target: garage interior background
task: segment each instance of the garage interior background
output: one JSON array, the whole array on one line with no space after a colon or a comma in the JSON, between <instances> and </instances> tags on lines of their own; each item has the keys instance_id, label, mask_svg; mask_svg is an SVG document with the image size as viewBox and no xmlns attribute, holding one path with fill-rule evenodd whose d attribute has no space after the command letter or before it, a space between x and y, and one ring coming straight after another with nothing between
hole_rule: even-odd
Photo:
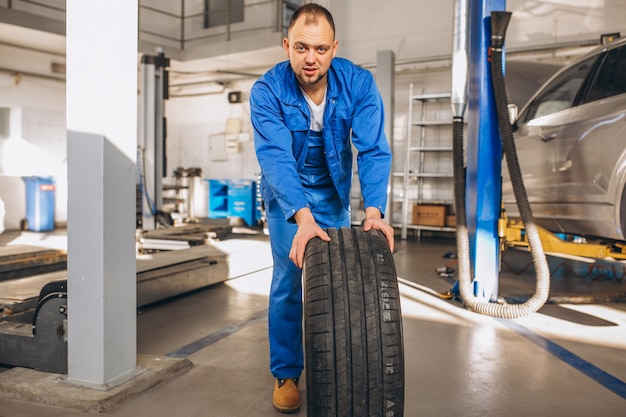
<instances>
[{"instance_id":1,"label":"garage interior background","mask_svg":"<svg viewBox=\"0 0 626 417\"><path fill-rule=\"evenodd\" d=\"M249 119L248 92L255 79L277 62L286 59L281 47L280 18L289 18L277 12L279 3L285 7L298 2L254 0L234 1L242 10L228 26L222 22L207 22L197 15L206 3L202 0L140 0L138 69L141 54L155 55L161 50L171 59L170 98L166 103L167 131L167 181L174 182L172 172L178 167L200 167L204 179L256 179L259 171L255 156ZM55 221L61 226L67 221L67 205L65 103L65 2L61 0L0 0L0 230L18 229L25 214L25 189L22 176L53 176L56 182ZM392 140L395 155L394 172L403 171L405 145L408 132L409 87L412 82L415 92L434 93L449 92L452 39L453 1L439 2L408 0L393 0L382 7L377 0L319 0L334 13L340 55L375 72L377 51L390 50L395 54L396 68L394 131ZM511 101L521 107L530 94L559 66L579 56L598 43L602 34L626 33L626 3L622 0L549 0L543 1L508 0L506 9L514 13L507 34L507 73ZM236 120L237 142L225 151L225 133L231 119ZM229 103L228 92L242 92L241 103ZM208 4L219 10L225 2L212 0ZM398 209L394 204L393 217L397 223ZM110 56L110 66L116 65L116 56ZM442 110L441 118L451 118Z\"/></svg>"}]
</instances>

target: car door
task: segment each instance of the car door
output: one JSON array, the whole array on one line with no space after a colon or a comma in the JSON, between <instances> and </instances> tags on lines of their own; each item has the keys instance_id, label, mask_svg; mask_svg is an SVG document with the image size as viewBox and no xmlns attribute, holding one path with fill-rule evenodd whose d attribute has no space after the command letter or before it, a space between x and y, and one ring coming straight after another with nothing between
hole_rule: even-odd
<instances>
[{"instance_id":1,"label":"car door","mask_svg":"<svg viewBox=\"0 0 626 417\"><path fill-rule=\"evenodd\" d=\"M626 143L626 46L612 49L601 55L597 69L580 96L578 105L573 108L568 121L563 126L557 140L556 158L555 162L557 182L554 208L560 227L570 233L617 238L616 230L622 227L616 225L619 221L616 211L617 200L621 197L621 181Z\"/></svg>"},{"instance_id":2,"label":"car door","mask_svg":"<svg viewBox=\"0 0 626 417\"><path fill-rule=\"evenodd\" d=\"M551 230L560 231L554 216L554 206L556 198L557 175L556 158L558 142L563 126L567 124L574 104L598 57L593 57L566 69L548 81L528 103L517 120L514 136L522 177L533 213L539 224ZM518 213L514 204L513 192L506 164L503 166L503 201L506 211L514 218Z\"/></svg>"}]
</instances>

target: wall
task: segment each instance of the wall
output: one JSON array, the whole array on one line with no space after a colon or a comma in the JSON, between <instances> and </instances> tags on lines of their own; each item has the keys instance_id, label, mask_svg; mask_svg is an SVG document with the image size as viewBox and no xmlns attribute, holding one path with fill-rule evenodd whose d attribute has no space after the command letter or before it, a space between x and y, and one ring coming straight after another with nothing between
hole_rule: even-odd
<instances>
[{"instance_id":1,"label":"wall","mask_svg":"<svg viewBox=\"0 0 626 417\"><path fill-rule=\"evenodd\" d=\"M0 137L0 206L4 206L4 213L0 213L0 229L11 230L20 228L20 223L25 217L26 197L24 184L21 177L26 176L53 176L56 182L55 199L55 222L62 224L67 221L66 141L65 122L65 83L47 79L14 75L0 71L0 106L9 117L3 117L0 122L4 126L0 130L5 132L6 137ZM8 48L6 57L15 56L15 51ZM28 60L36 60L38 54L29 54ZM48 56L42 55L40 59L45 60Z\"/></svg>"},{"instance_id":2,"label":"wall","mask_svg":"<svg viewBox=\"0 0 626 417\"><path fill-rule=\"evenodd\" d=\"M599 39L601 34L616 32L621 32L622 36L626 36L626 3L622 0L560 0L542 1L510 0L507 3L507 9L513 13L507 37L508 44L512 48L531 45L541 45L562 43L567 42L574 43L578 41L590 39Z\"/></svg>"},{"instance_id":3,"label":"wall","mask_svg":"<svg viewBox=\"0 0 626 417\"><path fill-rule=\"evenodd\" d=\"M340 53L360 64L375 63L377 50L386 49L394 51L399 62L435 57L450 56L451 50L454 0L442 2L403 0L387 0L382 7L378 0L347 1L343 0L320 1L333 11L337 28L337 37L340 41ZM505 8L513 13L507 36L507 45L509 49L534 47L599 39L602 33L620 32L626 37L626 3L622 0L546 0L542 1L508 0Z\"/></svg>"},{"instance_id":4,"label":"wall","mask_svg":"<svg viewBox=\"0 0 626 417\"><path fill-rule=\"evenodd\" d=\"M173 97L166 102L166 114L168 121L167 157L168 168L167 173L170 178L173 170L180 166L184 168L198 167L202 169L203 177L214 179L256 179L260 171L254 152L249 116L248 91L252 83L233 83L221 93L187 97ZM210 144L211 138L225 134L228 119L239 119L242 123L241 133L238 137L238 149L231 152L212 148ZM229 104L227 95L229 91L243 91L242 103Z\"/></svg>"}]
</instances>

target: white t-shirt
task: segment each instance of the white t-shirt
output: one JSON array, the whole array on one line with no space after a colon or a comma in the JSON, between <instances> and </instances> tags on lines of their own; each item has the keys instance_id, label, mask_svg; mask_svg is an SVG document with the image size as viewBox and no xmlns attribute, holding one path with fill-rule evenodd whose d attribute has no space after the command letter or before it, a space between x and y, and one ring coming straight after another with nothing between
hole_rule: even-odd
<instances>
[{"instance_id":1,"label":"white t-shirt","mask_svg":"<svg viewBox=\"0 0 626 417\"><path fill-rule=\"evenodd\" d=\"M326 105L326 87L322 101L320 105L315 104L311 98L307 95L305 91L301 89L305 99L309 107L311 115L310 130L319 132L323 130L324 123L323 122L324 113Z\"/></svg>"}]
</instances>

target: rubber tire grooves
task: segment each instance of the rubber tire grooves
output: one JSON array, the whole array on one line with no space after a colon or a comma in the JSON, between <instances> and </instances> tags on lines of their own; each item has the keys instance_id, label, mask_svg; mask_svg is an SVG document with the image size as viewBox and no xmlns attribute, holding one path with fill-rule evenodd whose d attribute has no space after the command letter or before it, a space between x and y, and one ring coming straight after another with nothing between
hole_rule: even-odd
<instances>
[{"instance_id":1,"label":"rubber tire grooves","mask_svg":"<svg viewBox=\"0 0 626 417\"><path fill-rule=\"evenodd\" d=\"M325 242L318 238L312 239L307 246L303 273L305 288L304 310L305 330L307 396L307 416L312 417L365 417L399 417L403 415L404 397L404 366L402 328L399 291L393 258L384 236L377 229L365 233L361 227L328 229L331 241Z\"/></svg>"}]
</instances>

